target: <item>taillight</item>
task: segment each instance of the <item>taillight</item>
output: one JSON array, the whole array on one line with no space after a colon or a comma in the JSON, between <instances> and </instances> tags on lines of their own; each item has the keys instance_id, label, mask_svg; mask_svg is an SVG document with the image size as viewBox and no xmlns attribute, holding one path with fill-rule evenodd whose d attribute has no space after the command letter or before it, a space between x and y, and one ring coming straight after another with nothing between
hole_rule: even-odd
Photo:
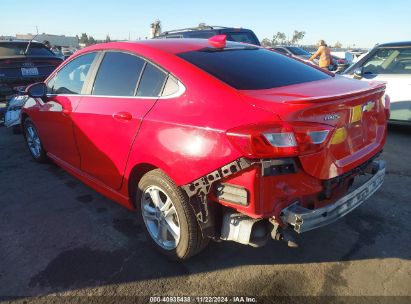
<instances>
[{"instance_id":1,"label":"taillight","mask_svg":"<svg viewBox=\"0 0 411 304\"><path fill-rule=\"evenodd\" d=\"M227 135L231 142L244 156L252 158L268 158L276 156L281 157L294 156L298 155L298 150L294 135L290 126L285 124L260 124L258 125L250 125L233 129L228 131Z\"/></svg>"},{"instance_id":2,"label":"taillight","mask_svg":"<svg viewBox=\"0 0 411 304\"><path fill-rule=\"evenodd\" d=\"M313 153L317 152L323 148L327 143L331 133L335 129L331 126L322 124L299 122L295 122L293 125L293 130L295 134L299 148L299 154L301 155Z\"/></svg>"},{"instance_id":3,"label":"taillight","mask_svg":"<svg viewBox=\"0 0 411 304\"><path fill-rule=\"evenodd\" d=\"M290 157L313 153L317 152L325 146L334 128L330 126L326 125L311 123L297 122L291 123L276 123L278 124L267 123L255 125L249 125L227 131L227 135L233 145L245 156L251 158L265 158Z\"/></svg>"}]
</instances>

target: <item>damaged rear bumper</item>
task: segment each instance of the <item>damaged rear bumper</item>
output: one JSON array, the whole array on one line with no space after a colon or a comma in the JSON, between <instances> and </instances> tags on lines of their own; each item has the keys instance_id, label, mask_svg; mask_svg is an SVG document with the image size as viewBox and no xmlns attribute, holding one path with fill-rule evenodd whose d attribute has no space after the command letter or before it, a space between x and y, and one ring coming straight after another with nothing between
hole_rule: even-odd
<instances>
[{"instance_id":1,"label":"damaged rear bumper","mask_svg":"<svg viewBox=\"0 0 411 304\"><path fill-rule=\"evenodd\" d=\"M385 174L385 162L382 160L372 162L375 169L376 169L373 176L369 180L334 203L325 207L312 210L304 208L297 202L282 210L281 215L281 220L285 223L291 225L297 233L301 233L327 225L337 220L353 210L364 202L369 197L379 189L383 183Z\"/></svg>"}]
</instances>

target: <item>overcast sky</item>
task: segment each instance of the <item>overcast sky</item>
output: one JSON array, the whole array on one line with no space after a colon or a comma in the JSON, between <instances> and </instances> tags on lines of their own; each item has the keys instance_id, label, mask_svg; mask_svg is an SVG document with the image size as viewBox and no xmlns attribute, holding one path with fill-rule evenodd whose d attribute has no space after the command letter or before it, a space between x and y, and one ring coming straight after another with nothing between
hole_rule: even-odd
<instances>
[{"instance_id":1,"label":"overcast sky","mask_svg":"<svg viewBox=\"0 0 411 304\"><path fill-rule=\"evenodd\" d=\"M382 1L376 0L310 1L304 0L280 1L222 0L218 1L156 0L147 1L139 0L72 0L68 1L48 0L0 0L0 35L11 35L29 33L35 33L37 25L40 33L73 35L80 35L85 32L97 39L104 39L108 33L112 39L128 39L130 33L131 40L148 37L150 23L158 19L162 21L163 30L168 30L194 26L202 22L211 25L231 26L249 28L255 32L260 40L269 37L279 31L291 36L294 30L301 30L307 33L302 43L313 44L321 38L331 45L339 40L344 46L371 47L377 43L394 41L411 40L411 1L401 0Z\"/></svg>"}]
</instances>

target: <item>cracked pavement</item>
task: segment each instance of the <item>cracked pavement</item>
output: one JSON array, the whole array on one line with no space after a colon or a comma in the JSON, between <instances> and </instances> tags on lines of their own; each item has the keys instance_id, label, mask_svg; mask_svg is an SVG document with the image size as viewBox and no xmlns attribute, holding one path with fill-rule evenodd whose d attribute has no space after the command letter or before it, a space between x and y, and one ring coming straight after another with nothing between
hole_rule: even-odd
<instances>
[{"instance_id":1,"label":"cracked pavement","mask_svg":"<svg viewBox=\"0 0 411 304\"><path fill-rule=\"evenodd\" d=\"M272 241L265 247L257 249L233 243L211 243L204 252L185 263L175 263L166 260L148 245L145 239L142 225L138 223L134 214L92 190L53 164L37 164L30 157L21 135L13 135L10 130L0 127L0 170L2 178L0 184L0 299L11 301L26 300L34 296L61 295L84 295L207 296L215 295L286 296L306 295L343 296L411 296L411 161L411 128L390 128L384 155L388 172L383 187L363 205L334 224L299 236L300 249L288 248L282 243ZM45 297L44 302L53 301L53 297Z\"/></svg>"}]
</instances>

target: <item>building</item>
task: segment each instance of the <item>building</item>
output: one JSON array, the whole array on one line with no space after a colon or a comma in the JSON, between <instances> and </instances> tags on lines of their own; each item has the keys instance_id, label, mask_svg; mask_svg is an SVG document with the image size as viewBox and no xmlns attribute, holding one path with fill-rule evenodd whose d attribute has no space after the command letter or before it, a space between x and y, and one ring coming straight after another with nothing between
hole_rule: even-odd
<instances>
[{"instance_id":1,"label":"building","mask_svg":"<svg viewBox=\"0 0 411 304\"><path fill-rule=\"evenodd\" d=\"M16 34L16 39L23 40L30 40L34 38L34 40L41 42L48 40L52 46L56 45L57 46L69 48L79 48L79 41L78 37L73 37L62 35L43 34L45 33L37 35L29 34Z\"/></svg>"},{"instance_id":2,"label":"building","mask_svg":"<svg viewBox=\"0 0 411 304\"><path fill-rule=\"evenodd\" d=\"M17 39L13 36L5 36L1 35L0 38L0 40L12 40Z\"/></svg>"}]
</instances>

